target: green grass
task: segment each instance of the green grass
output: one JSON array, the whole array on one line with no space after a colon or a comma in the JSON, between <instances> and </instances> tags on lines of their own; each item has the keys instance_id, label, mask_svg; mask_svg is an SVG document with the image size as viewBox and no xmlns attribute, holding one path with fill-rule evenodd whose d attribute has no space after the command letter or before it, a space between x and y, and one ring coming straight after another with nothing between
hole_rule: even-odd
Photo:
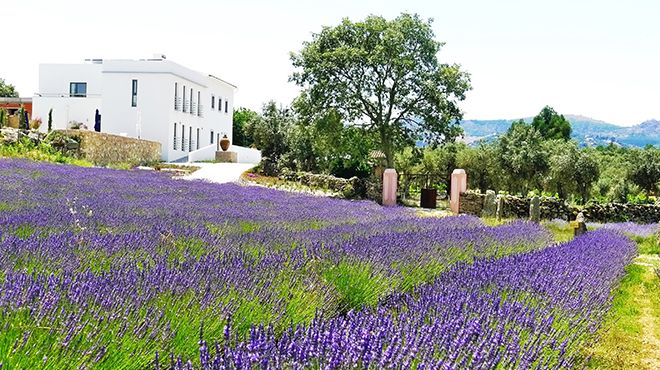
<instances>
[{"instance_id":1,"label":"green grass","mask_svg":"<svg viewBox=\"0 0 660 370\"><path fill-rule=\"evenodd\" d=\"M0 157L19 158L25 158L38 161L45 161L86 167L90 167L94 164L88 161L79 159L65 155L48 144L43 143L35 144L28 139L23 139L23 140L13 144L7 145L0 145Z\"/></svg>"},{"instance_id":2,"label":"green grass","mask_svg":"<svg viewBox=\"0 0 660 370\"><path fill-rule=\"evenodd\" d=\"M336 265L328 267L322 274L327 283L332 286L339 296L339 300L340 312L346 312L350 310L359 310L366 306L375 306L380 298L384 296L393 289L395 285L392 280L386 277L367 263L343 261Z\"/></svg>"},{"instance_id":3,"label":"green grass","mask_svg":"<svg viewBox=\"0 0 660 370\"><path fill-rule=\"evenodd\" d=\"M658 247L654 236L645 238L635 237L641 255L630 265L626 269L626 274L615 292L611 308L607 315L604 323L598 333L598 341L595 347L589 350L590 360L587 368L594 369L630 370L637 369L653 369L660 361L660 354L649 345L651 335L660 340L660 281L660 277L656 274L655 269L660 267Z\"/></svg>"},{"instance_id":4,"label":"green grass","mask_svg":"<svg viewBox=\"0 0 660 370\"><path fill-rule=\"evenodd\" d=\"M642 255L646 254L655 255L660 255L660 244L654 235L647 237L633 237L633 239L637 244L639 249L639 253Z\"/></svg>"},{"instance_id":5,"label":"green grass","mask_svg":"<svg viewBox=\"0 0 660 370\"><path fill-rule=\"evenodd\" d=\"M558 225L557 223L549 222L543 222L542 224L545 228L551 232L555 241L559 243L564 242L571 241L574 237L574 229L570 228L568 224L564 225Z\"/></svg>"}]
</instances>

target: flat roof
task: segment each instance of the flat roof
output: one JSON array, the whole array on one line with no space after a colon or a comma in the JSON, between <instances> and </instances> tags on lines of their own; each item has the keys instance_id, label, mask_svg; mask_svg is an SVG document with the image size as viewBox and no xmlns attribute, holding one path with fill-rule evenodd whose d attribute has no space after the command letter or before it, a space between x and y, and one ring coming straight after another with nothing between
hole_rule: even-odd
<instances>
[{"instance_id":1,"label":"flat roof","mask_svg":"<svg viewBox=\"0 0 660 370\"><path fill-rule=\"evenodd\" d=\"M32 102L32 97L21 97L17 98L13 97L0 97L0 102L5 103L28 103Z\"/></svg>"}]
</instances>

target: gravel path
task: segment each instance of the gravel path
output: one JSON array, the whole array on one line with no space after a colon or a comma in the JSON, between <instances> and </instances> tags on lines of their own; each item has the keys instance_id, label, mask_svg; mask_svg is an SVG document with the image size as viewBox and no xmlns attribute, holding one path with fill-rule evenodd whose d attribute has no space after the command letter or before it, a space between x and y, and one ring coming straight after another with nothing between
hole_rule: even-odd
<instances>
[{"instance_id":1,"label":"gravel path","mask_svg":"<svg viewBox=\"0 0 660 370\"><path fill-rule=\"evenodd\" d=\"M177 165L186 166L195 166L201 168L191 174L181 177L181 179L190 180L202 180L215 183L226 183L235 182L239 180L241 174L246 171L255 166L255 164L237 163L196 163L177 163Z\"/></svg>"}]
</instances>

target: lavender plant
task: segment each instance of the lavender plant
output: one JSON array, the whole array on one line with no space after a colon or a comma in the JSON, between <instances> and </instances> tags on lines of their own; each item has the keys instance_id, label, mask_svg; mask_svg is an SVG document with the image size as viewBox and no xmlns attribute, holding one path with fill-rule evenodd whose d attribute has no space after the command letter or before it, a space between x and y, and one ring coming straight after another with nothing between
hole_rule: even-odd
<instances>
[{"instance_id":1,"label":"lavender plant","mask_svg":"<svg viewBox=\"0 0 660 370\"><path fill-rule=\"evenodd\" d=\"M372 203L312 197L260 188L173 180L162 173L88 168L0 159L0 363L9 368L155 368L169 364L176 368L243 368L446 367L461 368L497 364L503 368L578 363L576 348L588 341L608 303L609 294L631 254L631 244L620 234L602 231L567 245L552 246L551 235L537 224L521 222L490 228L474 217L420 218L402 208L383 208Z\"/></svg>"}]
</instances>

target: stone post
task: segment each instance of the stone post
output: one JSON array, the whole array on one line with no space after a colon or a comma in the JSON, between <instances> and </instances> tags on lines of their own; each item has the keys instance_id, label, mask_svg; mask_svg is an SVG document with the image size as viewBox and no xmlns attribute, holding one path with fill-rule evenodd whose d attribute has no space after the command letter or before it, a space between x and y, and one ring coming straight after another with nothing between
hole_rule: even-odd
<instances>
[{"instance_id":1,"label":"stone post","mask_svg":"<svg viewBox=\"0 0 660 370\"><path fill-rule=\"evenodd\" d=\"M500 195L496 197L497 206L496 211L496 217L497 221L501 221L503 217L504 209L504 196Z\"/></svg>"},{"instance_id":2,"label":"stone post","mask_svg":"<svg viewBox=\"0 0 660 370\"><path fill-rule=\"evenodd\" d=\"M458 214L460 206L460 193L467 191L467 175L464 169L456 169L452 172L451 179L450 206L451 209L454 214Z\"/></svg>"},{"instance_id":3,"label":"stone post","mask_svg":"<svg viewBox=\"0 0 660 370\"><path fill-rule=\"evenodd\" d=\"M497 209L497 201L495 192L492 190L487 190L484 200L484 204L481 216L484 217L495 217Z\"/></svg>"},{"instance_id":4,"label":"stone post","mask_svg":"<svg viewBox=\"0 0 660 370\"><path fill-rule=\"evenodd\" d=\"M532 197L532 198L530 202L530 211L529 220L537 223L540 222L540 198L537 196Z\"/></svg>"},{"instance_id":5,"label":"stone post","mask_svg":"<svg viewBox=\"0 0 660 370\"><path fill-rule=\"evenodd\" d=\"M571 226L574 226L574 237L577 237L586 233L587 229L585 220L584 216L582 212L579 212L573 225Z\"/></svg>"},{"instance_id":6,"label":"stone post","mask_svg":"<svg viewBox=\"0 0 660 370\"><path fill-rule=\"evenodd\" d=\"M386 169L383 174L382 206L396 206L397 184L397 172L393 169Z\"/></svg>"}]
</instances>

